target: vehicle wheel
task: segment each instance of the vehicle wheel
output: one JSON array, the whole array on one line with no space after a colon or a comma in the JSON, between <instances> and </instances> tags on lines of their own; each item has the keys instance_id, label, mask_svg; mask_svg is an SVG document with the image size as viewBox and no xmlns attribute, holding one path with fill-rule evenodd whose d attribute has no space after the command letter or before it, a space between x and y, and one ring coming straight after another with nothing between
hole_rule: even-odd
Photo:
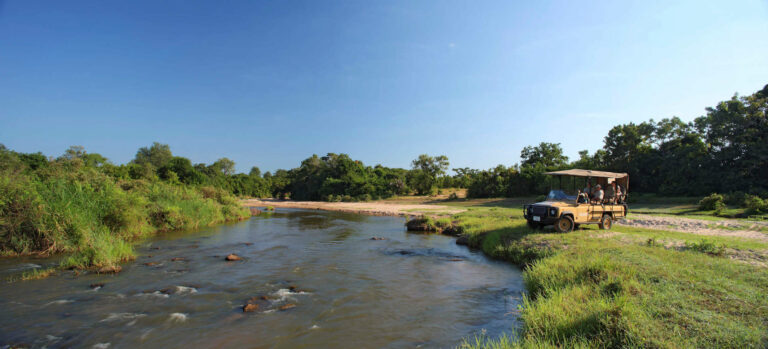
<instances>
[{"instance_id":1,"label":"vehicle wheel","mask_svg":"<svg viewBox=\"0 0 768 349\"><path fill-rule=\"evenodd\" d=\"M561 216L561 218L556 221L555 225L555 229L560 233L567 233L573 230L574 226L574 222L572 218L569 216Z\"/></svg>"},{"instance_id":2,"label":"vehicle wheel","mask_svg":"<svg viewBox=\"0 0 768 349\"><path fill-rule=\"evenodd\" d=\"M536 230L541 228L541 224L537 222L531 221L530 220L526 222L529 228Z\"/></svg>"},{"instance_id":3,"label":"vehicle wheel","mask_svg":"<svg viewBox=\"0 0 768 349\"><path fill-rule=\"evenodd\" d=\"M612 226L612 220L611 216L606 214L605 216L604 214L599 224L600 229L606 230L610 230Z\"/></svg>"}]
</instances>

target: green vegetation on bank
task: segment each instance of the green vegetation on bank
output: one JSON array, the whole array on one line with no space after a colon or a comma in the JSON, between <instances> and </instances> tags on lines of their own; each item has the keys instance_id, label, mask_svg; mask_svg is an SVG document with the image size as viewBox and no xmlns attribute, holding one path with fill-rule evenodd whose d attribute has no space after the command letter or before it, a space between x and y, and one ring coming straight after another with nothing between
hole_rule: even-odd
<instances>
[{"instance_id":1,"label":"green vegetation on bank","mask_svg":"<svg viewBox=\"0 0 768 349\"><path fill-rule=\"evenodd\" d=\"M470 246L481 249L490 256L523 266L527 292L521 308L522 329L517 333L497 339L484 337L470 338L461 346L467 348L616 347L721 347L728 348L765 347L768 343L768 277L765 260L768 255L768 241L755 239L715 236L703 237L699 235L616 226L610 231L599 230L591 225L567 234L528 229L517 204L487 202L474 206L467 204L469 210L451 217L469 237Z\"/></svg>"},{"instance_id":2,"label":"green vegetation on bank","mask_svg":"<svg viewBox=\"0 0 768 349\"><path fill-rule=\"evenodd\" d=\"M228 192L212 187L195 187L152 179L132 179L113 176L114 166L105 166L103 158L97 154L88 154L80 149L72 149L64 156L51 160L35 154L21 154L0 148L0 253L7 255L38 253L68 253L61 267L107 267L134 257L131 242L157 232L199 227L248 217L249 213Z\"/></svg>"}]
</instances>

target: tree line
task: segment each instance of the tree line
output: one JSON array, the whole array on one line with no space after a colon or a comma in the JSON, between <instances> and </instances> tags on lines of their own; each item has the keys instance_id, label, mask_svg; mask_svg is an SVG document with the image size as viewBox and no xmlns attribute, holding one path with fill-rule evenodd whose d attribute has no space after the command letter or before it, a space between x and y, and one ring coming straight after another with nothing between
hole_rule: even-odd
<instances>
[{"instance_id":1,"label":"tree line","mask_svg":"<svg viewBox=\"0 0 768 349\"><path fill-rule=\"evenodd\" d=\"M574 168L627 172L631 180L630 191L668 195L702 196L712 192L757 194L764 197L768 196L768 122L765 115L768 105L768 84L763 89L751 95L741 97L737 95L706 110L706 114L687 123L676 117L617 125L605 135L603 147L591 154L586 150L580 151L578 159L572 161L565 155L559 143L542 143L522 149L519 164L498 166L485 170L466 168L452 168L453 174L447 174L450 163L446 156L421 155L411 163L411 169L393 168L380 165L368 166L346 154L311 155L296 168L263 173L255 166L247 173L235 173L235 162L224 157L210 164L192 163L191 159L174 155L168 145L159 143L140 148L131 163L115 165L99 154L86 152L82 147L73 146L57 159L49 158L40 153L17 153L0 146L3 152L10 154L29 171L36 171L56 161L78 161L117 180L162 181L171 184L199 187L208 186L218 188L239 196L289 198L300 200L361 201L413 194L433 195L441 188L467 188L469 197L506 197L546 193L548 184L543 173L547 171Z\"/></svg>"},{"instance_id":2,"label":"tree line","mask_svg":"<svg viewBox=\"0 0 768 349\"><path fill-rule=\"evenodd\" d=\"M768 197L768 119L765 114L768 109L768 84L762 89L749 96L735 96L706 109L706 114L687 123L676 117L614 126L605 137L603 147L592 154L585 150L579 152L579 159L569 162L559 144L545 143L521 150L521 164L508 167L502 165L483 171L456 169L456 176L464 178L458 183L468 183L468 194L473 197L498 197L544 193L545 185L541 174L546 171L573 168L626 172L630 177L632 191L665 195L700 196L715 192L721 193L750 194Z\"/></svg>"}]
</instances>

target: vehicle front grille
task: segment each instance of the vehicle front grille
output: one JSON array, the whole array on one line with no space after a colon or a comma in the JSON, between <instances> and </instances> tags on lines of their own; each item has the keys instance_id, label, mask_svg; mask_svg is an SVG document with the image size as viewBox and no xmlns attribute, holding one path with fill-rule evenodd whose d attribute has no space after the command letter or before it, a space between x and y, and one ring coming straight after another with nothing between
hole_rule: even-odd
<instances>
[{"instance_id":1,"label":"vehicle front grille","mask_svg":"<svg viewBox=\"0 0 768 349\"><path fill-rule=\"evenodd\" d=\"M541 206L533 205L531 211L532 215L539 216L547 216L547 207L545 206Z\"/></svg>"}]
</instances>

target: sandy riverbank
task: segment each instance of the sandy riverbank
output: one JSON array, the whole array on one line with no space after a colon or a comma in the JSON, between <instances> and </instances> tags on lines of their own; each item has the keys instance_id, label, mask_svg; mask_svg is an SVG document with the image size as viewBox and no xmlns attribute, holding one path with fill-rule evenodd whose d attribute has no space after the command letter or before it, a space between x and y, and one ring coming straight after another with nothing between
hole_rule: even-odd
<instances>
[{"instance_id":1,"label":"sandy riverbank","mask_svg":"<svg viewBox=\"0 0 768 349\"><path fill-rule=\"evenodd\" d=\"M457 214L466 210L462 208L442 205L430 204L412 204L392 203L383 201L361 202L328 202L306 201L277 200L271 199L249 199L240 201L243 206L252 207L264 207L269 206L290 208L313 209L345 212L361 214L376 215L401 216L410 216L431 215L436 216Z\"/></svg>"}]
</instances>

